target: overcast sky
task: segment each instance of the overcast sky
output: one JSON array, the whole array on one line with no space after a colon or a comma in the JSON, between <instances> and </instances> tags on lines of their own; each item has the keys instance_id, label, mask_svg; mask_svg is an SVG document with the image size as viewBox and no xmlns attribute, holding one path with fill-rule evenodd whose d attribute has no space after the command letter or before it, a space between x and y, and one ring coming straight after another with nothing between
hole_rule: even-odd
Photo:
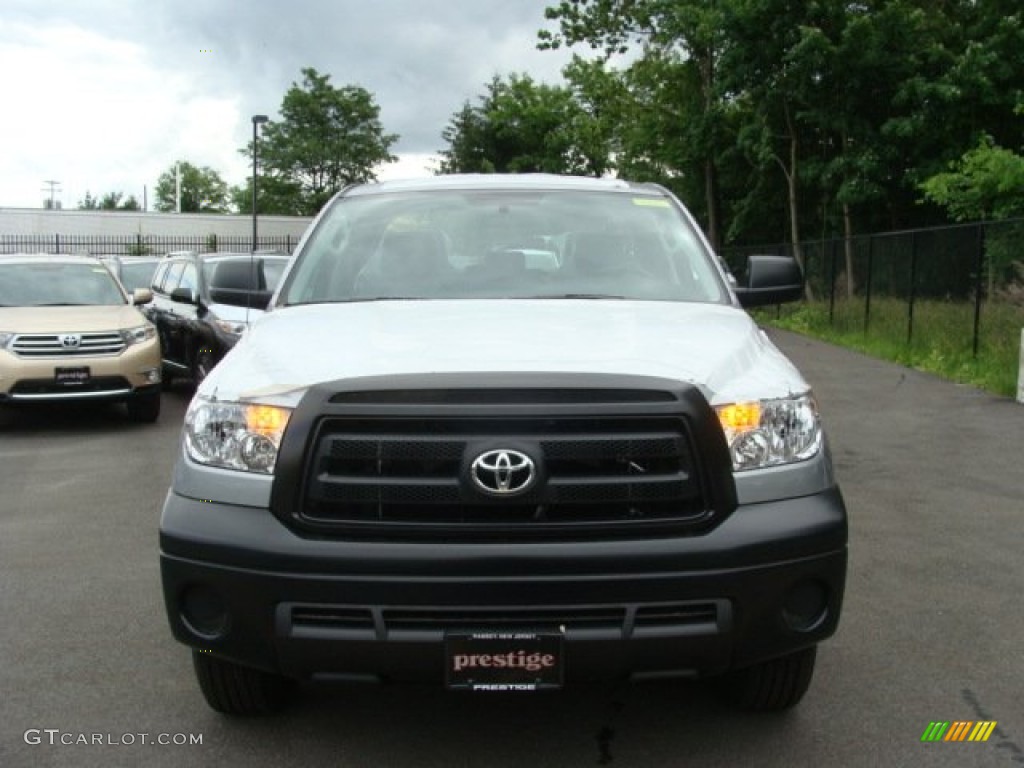
<instances>
[{"instance_id":1,"label":"overcast sky","mask_svg":"<svg viewBox=\"0 0 1024 768\"><path fill-rule=\"evenodd\" d=\"M41 207L51 180L59 182L55 198L73 209L88 191L97 197L114 190L136 196L141 205L146 186L151 210L157 177L178 159L212 167L231 185L242 184L250 172L240 150L252 137L251 115L262 113L275 120L284 94L308 65L329 76L333 85L359 85L375 96L385 132L400 134L393 151L403 159L380 174L381 178L426 175L443 143L440 132L467 99L475 101L495 74L527 73L540 82L558 83L571 53L536 50L537 30L555 26L544 19L544 9L555 0L128 0L3 0L0 32L0 207Z\"/></svg>"}]
</instances>

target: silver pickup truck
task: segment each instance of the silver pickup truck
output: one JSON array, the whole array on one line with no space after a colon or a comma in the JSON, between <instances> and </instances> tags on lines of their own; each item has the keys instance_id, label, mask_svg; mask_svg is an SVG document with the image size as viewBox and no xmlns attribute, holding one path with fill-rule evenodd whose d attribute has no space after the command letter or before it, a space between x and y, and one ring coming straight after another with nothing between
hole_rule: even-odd
<instances>
[{"instance_id":1,"label":"silver pickup truck","mask_svg":"<svg viewBox=\"0 0 1024 768\"><path fill-rule=\"evenodd\" d=\"M192 648L198 683L210 707L236 715L280 709L294 680L420 681L480 692L545 690L587 680L719 677L738 704L753 710L793 707L809 687L819 642L835 633L847 574L847 520L815 401L807 383L743 309L800 298L802 274L791 258L753 255L738 279L726 273L685 207L664 187L613 180L534 175L466 175L354 186L341 192L323 209L299 245L269 307L199 387L186 415L181 450L160 524L160 557L167 614L175 637Z\"/></svg>"}]
</instances>

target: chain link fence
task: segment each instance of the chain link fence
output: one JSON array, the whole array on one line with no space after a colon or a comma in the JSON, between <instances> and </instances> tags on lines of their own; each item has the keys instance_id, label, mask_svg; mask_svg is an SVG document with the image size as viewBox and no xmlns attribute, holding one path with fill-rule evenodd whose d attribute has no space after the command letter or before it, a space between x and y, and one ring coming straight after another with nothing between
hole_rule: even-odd
<instances>
[{"instance_id":1,"label":"chain link fence","mask_svg":"<svg viewBox=\"0 0 1024 768\"><path fill-rule=\"evenodd\" d=\"M800 252L807 282L807 302L820 312L827 312L828 324L839 331L885 334L910 346L939 338L944 346L967 347L975 358L985 345L1015 344L1024 323L1024 218L992 222L981 222L945 227L802 242ZM743 272L746 256L755 253L794 255L792 244L726 248L722 255L737 275ZM776 309L778 315L806 310L788 307Z\"/></svg>"}]
</instances>

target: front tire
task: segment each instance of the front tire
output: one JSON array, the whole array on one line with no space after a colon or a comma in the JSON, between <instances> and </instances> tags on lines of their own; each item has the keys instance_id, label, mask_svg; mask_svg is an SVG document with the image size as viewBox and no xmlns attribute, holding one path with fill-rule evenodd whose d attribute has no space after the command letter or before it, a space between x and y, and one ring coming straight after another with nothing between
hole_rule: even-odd
<instances>
[{"instance_id":1,"label":"front tire","mask_svg":"<svg viewBox=\"0 0 1024 768\"><path fill-rule=\"evenodd\" d=\"M193 379L198 387L210 373L221 357L214 351L213 347L203 347L197 351L195 359L193 359Z\"/></svg>"},{"instance_id":2,"label":"front tire","mask_svg":"<svg viewBox=\"0 0 1024 768\"><path fill-rule=\"evenodd\" d=\"M211 347L203 347L196 352L193 364L193 379L196 387L198 387L218 362L218 358L214 351Z\"/></svg>"},{"instance_id":3,"label":"front tire","mask_svg":"<svg viewBox=\"0 0 1024 768\"><path fill-rule=\"evenodd\" d=\"M156 391L134 396L127 400L126 405L129 420L138 423L153 423L158 419L161 408L161 391Z\"/></svg>"},{"instance_id":4,"label":"front tire","mask_svg":"<svg viewBox=\"0 0 1024 768\"><path fill-rule=\"evenodd\" d=\"M206 701L211 708L224 714L245 716L264 715L279 711L286 705L291 686L286 678L219 659L207 653L192 650L194 671L201 691Z\"/></svg>"},{"instance_id":5,"label":"front tire","mask_svg":"<svg viewBox=\"0 0 1024 768\"><path fill-rule=\"evenodd\" d=\"M782 711L793 707L800 702L810 685L815 666L817 646L812 646L803 650L730 673L726 682L728 693L735 704L744 709L761 712Z\"/></svg>"}]
</instances>

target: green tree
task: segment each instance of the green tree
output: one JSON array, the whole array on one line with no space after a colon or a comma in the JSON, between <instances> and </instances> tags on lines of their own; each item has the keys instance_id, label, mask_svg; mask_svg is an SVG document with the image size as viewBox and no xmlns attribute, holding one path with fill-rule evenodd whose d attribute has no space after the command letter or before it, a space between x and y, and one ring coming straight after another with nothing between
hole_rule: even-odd
<instances>
[{"instance_id":1,"label":"green tree","mask_svg":"<svg viewBox=\"0 0 1024 768\"><path fill-rule=\"evenodd\" d=\"M566 70L566 79L600 94L598 113L607 121L616 167L626 176L658 180L680 193L705 224L712 241L769 242L787 239L796 245L812 231L825 236L842 229L849 244L858 230L937 224L938 206L918 206L919 182L943 170L985 131L1004 147L1024 141L1024 124L1013 116L1013 107L1024 89L1024 70L1016 63L1024 46L1024 16L1014 0L934 2L930 0L818 0L812 3L768 0L562 0L546 10L546 18L558 21L557 31L540 31L540 48L588 44L595 60ZM632 59L619 73L604 71L604 85L595 89L597 66L626 51Z\"/></svg>"},{"instance_id":2,"label":"green tree","mask_svg":"<svg viewBox=\"0 0 1024 768\"><path fill-rule=\"evenodd\" d=\"M454 114L442 133L442 138L448 146L438 152L441 158L438 174L465 173L496 173L495 159L496 155L495 137L486 115L486 97L480 97L482 104L476 108L467 100L459 111Z\"/></svg>"},{"instance_id":3,"label":"green tree","mask_svg":"<svg viewBox=\"0 0 1024 768\"><path fill-rule=\"evenodd\" d=\"M683 195L703 221L710 239L716 244L721 241L721 197L718 160L728 151L724 112L728 104L716 85L722 42L720 3L708 3L704 0L565 0L546 10L546 18L559 21L559 32L541 31L539 47L552 49L584 43L601 52L598 60L607 63L611 57L631 51L640 53L620 77L606 73L604 85L596 92L592 89L599 71L575 61L566 71L567 78L577 86L587 80L610 142L615 146L616 163L622 173L631 178L660 181Z\"/></svg>"},{"instance_id":4,"label":"green tree","mask_svg":"<svg viewBox=\"0 0 1024 768\"><path fill-rule=\"evenodd\" d=\"M981 138L977 146L967 152L957 161L951 164L949 171L932 176L921 183L920 187L927 199L945 208L955 221L1002 219L1024 216L1024 157L997 145L991 137L986 135Z\"/></svg>"},{"instance_id":5,"label":"green tree","mask_svg":"<svg viewBox=\"0 0 1024 768\"><path fill-rule=\"evenodd\" d=\"M359 86L333 87L329 75L322 75L312 68L303 68L303 84L293 83L283 98L279 121L269 121L263 126L259 142L259 212L298 215L314 215L331 196L348 184L370 181L376 178L374 168L398 159L389 152L399 136L385 133L379 117L379 109L370 93ZM248 201L243 208L244 192L237 189L233 197L240 209L251 209L251 187ZM251 141L241 152L251 159L253 148Z\"/></svg>"},{"instance_id":6,"label":"green tree","mask_svg":"<svg viewBox=\"0 0 1024 768\"><path fill-rule=\"evenodd\" d=\"M298 184L280 176L264 173L261 168L257 191L258 201L258 209L261 214L304 215L297 201L301 200L301 189ZM252 180L251 175L243 185L231 187L230 194L232 208L240 214L252 214Z\"/></svg>"},{"instance_id":7,"label":"green tree","mask_svg":"<svg viewBox=\"0 0 1024 768\"><path fill-rule=\"evenodd\" d=\"M157 211L172 212L176 210L176 173L180 173L181 212L194 213L225 213L228 209L229 194L227 184L216 171L207 166L198 167L186 161L179 161L159 176L155 191Z\"/></svg>"},{"instance_id":8,"label":"green tree","mask_svg":"<svg viewBox=\"0 0 1024 768\"><path fill-rule=\"evenodd\" d=\"M476 107L467 102L451 119L441 136L449 145L441 151L440 173L492 172L513 173L539 172L586 175L601 175L608 167L608 147L592 116L569 88L537 83L527 75L512 74L504 78L496 77L487 86Z\"/></svg>"},{"instance_id":9,"label":"green tree","mask_svg":"<svg viewBox=\"0 0 1024 768\"><path fill-rule=\"evenodd\" d=\"M121 191L110 192L106 194L101 198L94 198L88 190L83 198L78 204L78 209L83 210L124 210L139 211L141 208L136 198L130 194L126 199Z\"/></svg>"},{"instance_id":10,"label":"green tree","mask_svg":"<svg viewBox=\"0 0 1024 768\"><path fill-rule=\"evenodd\" d=\"M920 186L926 198L944 208L955 221L988 220L1001 220L1024 217L1024 157L997 145L990 136L983 135L977 146L967 152L957 161L950 164L950 170L927 178ZM1021 227L1019 222L1008 229L999 229L986 239L985 253L989 295L993 294L998 275L1012 274L1014 263L1022 276L1019 242Z\"/></svg>"}]
</instances>

